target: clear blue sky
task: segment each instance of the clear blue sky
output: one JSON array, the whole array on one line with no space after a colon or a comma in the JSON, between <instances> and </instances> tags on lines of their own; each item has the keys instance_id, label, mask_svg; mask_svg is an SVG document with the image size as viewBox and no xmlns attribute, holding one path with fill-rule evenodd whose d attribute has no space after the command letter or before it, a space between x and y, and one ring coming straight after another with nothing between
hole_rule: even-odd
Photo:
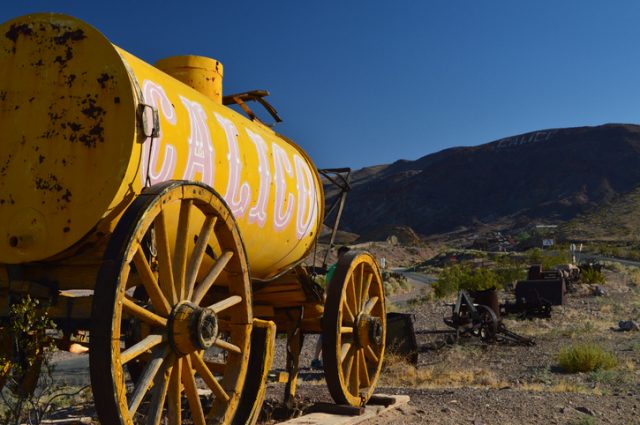
<instances>
[{"instance_id":1,"label":"clear blue sky","mask_svg":"<svg viewBox=\"0 0 640 425\"><path fill-rule=\"evenodd\" d=\"M182 54L210 55L225 65L225 93L261 88L271 90L271 101L286 121L277 129L299 142L319 167L364 166L416 158L448 147L478 144L523 132L545 128L602 124L608 122L640 123L640 3L636 0L596 1L582 0L478 1L282 0L264 1L92 1L36 0L5 2L0 10L1 21L35 11L60 11L84 19L102 31L115 44L151 63L163 57Z\"/></svg>"}]
</instances>

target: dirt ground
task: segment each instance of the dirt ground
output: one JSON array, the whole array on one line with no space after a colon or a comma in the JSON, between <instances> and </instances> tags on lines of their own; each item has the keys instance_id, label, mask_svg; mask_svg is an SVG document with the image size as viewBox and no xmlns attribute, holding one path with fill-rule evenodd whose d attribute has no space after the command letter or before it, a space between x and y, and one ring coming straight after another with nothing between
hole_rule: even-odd
<instances>
[{"instance_id":1,"label":"dirt ground","mask_svg":"<svg viewBox=\"0 0 640 425\"><path fill-rule=\"evenodd\" d=\"M418 363L415 367L391 356L379 381L379 393L410 395L410 405L391 411L366 424L414 424L422 423L445 424L640 424L640 331L622 332L617 330L619 320L640 320L640 289L629 271L621 268L617 271L604 271L607 281L604 286L607 296L593 296L591 285L578 285L577 290L569 295L567 305L554 308L550 319L521 320L514 318L505 318L504 323L509 330L535 339L535 346L523 346L506 343L486 344L476 338L468 338L456 344L435 349L442 337L427 333L433 330L447 328L441 319L451 311L445 302L424 301L393 306L398 310L412 313L420 351ZM561 348L580 343L593 343L612 353L617 358L617 366L611 370L572 374L564 373L558 365L558 355ZM308 336L303 350L301 379L298 386L298 395L304 402L331 401L321 372L308 368L315 343L315 336ZM280 384L269 384L267 407L281 400L284 387ZM279 339L279 350L284 350L284 341Z\"/></svg>"},{"instance_id":2,"label":"dirt ground","mask_svg":"<svg viewBox=\"0 0 640 425\"><path fill-rule=\"evenodd\" d=\"M638 283L639 270L621 266L606 271L605 296L593 296L593 286L579 284L576 291L569 294L567 305L554 308L550 319L521 320L510 317L503 320L507 328L519 334L534 338L536 346L523 346L504 343L487 344L476 338L466 338L453 345L439 344L442 337L428 332L447 328L442 319L450 313L449 301L428 301L424 296L424 283L416 286L413 292L390 298L390 309L413 314L419 349L418 363L415 367L394 356L387 356L386 365L379 382L379 393L410 395L410 404L368 421L367 424L500 424L565 424L574 425L613 424L627 425L640 424L640 331L622 332L616 330L619 320L640 320L640 287ZM617 360L617 366L611 370L573 374L563 373L558 364L558 354L561 348L579 343L593 343L612 353ZM302 355L298 394L302 407L314 402L331 402L322 371L309 368L318 336L308 335L305 340ZM59 358L62 364L60 371L77 386L88 384L86 357L66 357ZM282 401L285 384L269 383L261 423L276 424L273 407ZM278 338L276 360L273 368L277 371L284 371L286 354L284 338ZM90 401L82 406L73 406L55 416L60 417L73 414L93 416ZM85 375L75 376L72 371L82 371ZM418 296L417 302L407 301Z\"/></svg>"}]
</instances>

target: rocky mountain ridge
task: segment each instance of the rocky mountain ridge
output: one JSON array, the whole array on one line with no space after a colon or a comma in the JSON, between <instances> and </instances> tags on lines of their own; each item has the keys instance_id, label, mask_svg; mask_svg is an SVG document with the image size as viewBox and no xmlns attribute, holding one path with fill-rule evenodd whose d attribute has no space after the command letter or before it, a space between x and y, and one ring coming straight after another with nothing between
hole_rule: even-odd
<instances>
[{"instance_id":1,"label":"rocky mountain ridge","mask_svg":"<svg viewBox=\"0 0 640 425\"><path fill-rule=\"evenodd\" d=\"M640 126L628 124L607 124L599 126L542 130L505 138L478 146L450 148L412 161L400 160L391 164L368 167L354 172L352 176L352 190L348 196L343 218L343 229L360 234L391 226L408 226L423 235L448 232L462 226L468 227L506 220L514 226L525 225L533 220L549 223L563 222L630 192L640 184Z\"/></svg>"}]
</instances>

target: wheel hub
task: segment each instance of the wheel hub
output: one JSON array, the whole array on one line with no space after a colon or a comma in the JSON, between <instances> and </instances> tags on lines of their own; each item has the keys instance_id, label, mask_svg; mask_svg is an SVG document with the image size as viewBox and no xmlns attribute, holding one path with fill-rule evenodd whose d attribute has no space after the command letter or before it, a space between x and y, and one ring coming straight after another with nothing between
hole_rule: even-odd
<instances>
[{"instance_id":1,"label":"wheel hub","mask_svg":"<svg viewBox=\"0 0 640 425\"><path fill-rule=\"evenodd\" d=\"M377 347L381 346L383 342L382 340L383 336L383 328L381 319L377 317L366 314L361 314L356 318L355 333L355 341L362 347L373 344Z\"/></svg>"},{"instance_id":2,"label":"wheel hub","mask_svg":"<svg viewBox=\"0 0 640 425\"><path fill-rule=\"evenodd\" d=\"M176 305L173 309L169 318L168 325L169 340L172 347L177 353L184 354L188 354L195 351L204 350L212 346L218 335L218 320L215 312L209 309L199 307L192 303L185 301Z\"/></svg>"}]
</instances>

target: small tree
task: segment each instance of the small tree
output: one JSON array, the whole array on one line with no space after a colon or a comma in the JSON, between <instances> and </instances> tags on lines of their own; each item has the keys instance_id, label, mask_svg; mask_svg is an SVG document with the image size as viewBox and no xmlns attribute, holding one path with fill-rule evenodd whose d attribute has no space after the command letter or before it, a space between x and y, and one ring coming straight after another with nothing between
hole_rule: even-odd
<instances>
[{"instance_id":1,"label":"small tree","mask_svg":"<svg viewBox=\"0 0 640 425\"><path fill-rule=\"evenodd\" d=\"M0 370L5 372L5 386L1 389L0 394L4 405L0 412L3 422L8 425L19 425L23 420L28 419L29 423L41 423L42 415L38 414L37 407L41 404L41 400L51 389L53 367L50 363L51 351L53 347L53 341L47 334L47 330L54 329L55 325L48 316L46 308L42 307L37 299L33 299L28 295L11 306L9 328L11 347L4 351L12 352L11 356L0 359ZM34 409L36 410L35 421L29 415ZM41 378L48 381L42 383L38 389L38 383Z\"/></svg>"},{"instance_id":2,"label":"small tree","mask_svg":"<svg viewBox=\"0 0 640 425\"><path fill-rule=\"evenodd\" d=\"M479 268L473 269L467 266L454 265L443 270L438 279L433 285L435 296L441 298L457 292L462 289L474 291L480 291L490 289L498 286L498 281L496 273L486 268Z\"/></svg>"}]
</instances>

